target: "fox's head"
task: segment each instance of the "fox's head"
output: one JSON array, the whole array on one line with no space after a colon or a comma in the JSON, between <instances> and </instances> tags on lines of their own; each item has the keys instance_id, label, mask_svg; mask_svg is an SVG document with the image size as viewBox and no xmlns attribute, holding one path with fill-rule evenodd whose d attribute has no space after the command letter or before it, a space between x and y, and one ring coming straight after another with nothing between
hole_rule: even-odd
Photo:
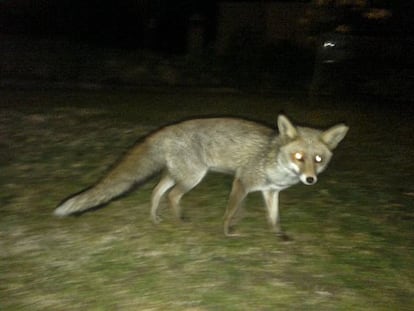
<instances>
[{"instance_id":1,"label":"fox's head","mask_svg":"<svg viewBox=\"0 0 414 311\"><path fill-rule=\"evenodd\" d=\"M349 128L343 124L336 125L325 131L318 130L304 127L295 127L284 115L279 115L278 120L278 127L280 136L284 143L280 149L279 158L280 163L287 169L298 176L300 180L307 185L314 185L317 181L317 175L326 168L332 156L332 151L345 136Z\"/></svg>"}]
</instances>

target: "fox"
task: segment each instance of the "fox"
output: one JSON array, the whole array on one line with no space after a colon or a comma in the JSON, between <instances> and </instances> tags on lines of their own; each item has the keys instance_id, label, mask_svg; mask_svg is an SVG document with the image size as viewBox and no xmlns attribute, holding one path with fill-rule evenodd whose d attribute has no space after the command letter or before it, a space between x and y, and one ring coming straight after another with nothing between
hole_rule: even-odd
<instances>
[{"instance_id":1,"label":"fox","mask_svg":"<svg viewBox=\"0 0 414 311\"><path fill-rule=\"evenodd\" d=\"M279 217L279 192L301 182L306 185L314 185L318 179L318 174L325 170L332 157L332 152L343 139L350 128L342 123L336 125L326 130L296 126L284 115L280 114L277 119L277 129L260 123L241 118L225 117L191 119L166 126L149 134L133 146L110 171L93 186L66 199L54 210L54 215L61 217L73 214L81 214L90 209L100 207L127 192L134 186L141 185L158 174L162 177L152 192L150 214L152 221L157 225L161 220L159 214L160 202L166 192L170 208L178 219L182 219L182 209L180 203L183 196L201 182L205 175L210 171L232 174L234 177L224 216L224 236L239 236L234 230L236 216L246 196L252 192L261 191L263 197L271 230L277 235L283 238L287 236L281 229Z\"/></svg>"}]
</instances>

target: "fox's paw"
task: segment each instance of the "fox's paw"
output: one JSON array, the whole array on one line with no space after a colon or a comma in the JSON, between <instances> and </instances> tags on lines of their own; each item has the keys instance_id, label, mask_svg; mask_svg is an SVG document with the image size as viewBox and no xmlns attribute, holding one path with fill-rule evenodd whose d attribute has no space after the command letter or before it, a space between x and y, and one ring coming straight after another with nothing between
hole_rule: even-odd
<instances>
[{"instance_id":1,"label":"fox's paw","mask_svg":"<svg viewBox=\"0 0 414 311\"><path fill-rule=\"evenodd\" d=\"M227 236L225 237L235 238L244 237L245 235L238 233L229 233L225 235Z\"/></svg>"},{"instance_id":2,"label":"fox's paw","mask_svg":"<svg viewBox=\"0 0 414 311\"><path fill-rule=\"evenodd\" d=\"M180 223L184 223L182 224L188 223L190 222L190 218L186 216L181 215L178 217L176 217L177 222Z\"/></svg>"},{"instance_id":3,"label":"fox's paw","mask_svg":"<svg viewBox=\"0 0 414 311\"><path fill-rule=\"evenodd\" d=\"M277 238L283 242L290 242L294 240L288 235L284 232L282 231L280 231L276 233Z\"/></svg>"},{"instance_id":4,"label":"fox's paw","mask_svg":"<svg viewBox=\"0 0 414 311\"><path fill-rule=\"evenodd\" d=\"M226 237L231 237L233 238L238 237L242 237L245 235L238 233L240 232L235 231L232 227L228 228L225 228L224 233Z\"/></svg>"},{"instance_id":5,"label":"fox's paw","mask_svg":"<svg viewBox=\"0 0 414 311\"><path fill-rule=\"evenodd\" d=\"M157 225L158 224L162 222L162 218L156 215L152 215L151 218L153 223Z\"/></svg>"}]
</instances>

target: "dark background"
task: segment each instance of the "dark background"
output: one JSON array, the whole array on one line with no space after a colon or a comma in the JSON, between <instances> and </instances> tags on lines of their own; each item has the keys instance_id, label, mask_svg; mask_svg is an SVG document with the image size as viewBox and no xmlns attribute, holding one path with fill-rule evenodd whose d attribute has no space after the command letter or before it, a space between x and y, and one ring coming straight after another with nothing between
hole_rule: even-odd
<instances>
[{"instance_id":1,"label":"dark background","mask_svg":"<svg viewBox=\"0 0 414 311\"><path fill-rule=\"evenodd\" d=\"M72 39L93 42L105 46L127 48L146 48L159 49L169 52L183 52L185 48L185 41L189 20L193 14L201 14L207 21L208 40L212 40L214 36L217 1L185 1L181 0L163 1L137 1L131 0L115 1L107 0L103 1L95 0L63 0L59 1L47 0L32 1L28 0L14 0L0 2L0 18L1 32L11 34L28 34L37 36L64 37Z\"/></svg>"},{"instance_id":2,"label":"dark background","mask_svg":"<svg viewBox=\"0 0 414 311\"><path fill-rule=\"evenodd\" d=\"M411 98L414 73L413 57L414 49L412 13L414 5L405 1L368 0L364 1L244 1L126 0L122 1L76 0L7 0L0 2L0 81L3 86L45 83L74 83L79 87L85 84L143 86L141 85L206 86L292 91L311 91L316 93L367 94ZM329 49L321 48L326 40L336 41L335 46ZM270 9L279 14L269 18Z\"/></svg>"}]
</instances>

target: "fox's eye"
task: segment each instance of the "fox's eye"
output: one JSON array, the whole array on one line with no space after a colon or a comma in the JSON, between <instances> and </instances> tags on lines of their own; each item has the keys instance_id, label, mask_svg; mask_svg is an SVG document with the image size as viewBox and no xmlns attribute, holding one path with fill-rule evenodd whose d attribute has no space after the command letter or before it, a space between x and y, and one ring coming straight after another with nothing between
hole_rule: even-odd
<instances>
[{"instance_id":1,"label":"fox's eye","mask_svg":"<svg viewBox=\"0 0 414 311\"><path fill-rule=\"evenodd\" d=\"M304 159L304 157L302 153L298 152L297 151L294 155L294 158L298 161L303 161Z\"/></svg>"},{"instance_id":2,"label":"fox's eye","mask_svg":"<svg viewBox=\"0 0 414 311\"><path fill-rule=\"evenodd\" d=\"M315 162L317 163L321 163L322 161L322 157L320 155L316 155L315 158Z\"/></svg>"}]
</instances>

